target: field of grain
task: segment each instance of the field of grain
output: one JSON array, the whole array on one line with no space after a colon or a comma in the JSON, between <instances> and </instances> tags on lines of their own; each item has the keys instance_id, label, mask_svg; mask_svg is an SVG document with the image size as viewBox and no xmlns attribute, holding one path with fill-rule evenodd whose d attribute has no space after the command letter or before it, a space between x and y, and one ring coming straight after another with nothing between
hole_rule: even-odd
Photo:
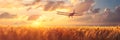
<instances>
[{"instance_id":1,"label":"field of grain","mask_svg":"<svg viewBox=\"0 0 120 40\"><path fill-rule=\"evenodd\" d=\"M80 26L66 27L62 26L64 27L57 27L59 26L55 27L29 27L23 26L17 27L13 27L7 26L9 27L5 26L6 27L2 26L0 28L0 40L120 40L120 27L118 26Z\"/></svg>"}]
</instances>

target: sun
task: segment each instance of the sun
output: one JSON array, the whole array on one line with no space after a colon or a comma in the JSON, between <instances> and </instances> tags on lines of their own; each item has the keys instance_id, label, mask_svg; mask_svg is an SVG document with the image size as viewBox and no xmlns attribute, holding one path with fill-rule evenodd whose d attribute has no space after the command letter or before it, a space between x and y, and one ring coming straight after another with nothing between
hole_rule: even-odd
<instances>
[{"instance_id":1,"label":"sun","mask_svg":"<svg viewBox=\"0 0 120 40\"><path fill-rule=\"evenodd\" d=\"M31 26L36 28L37 27L42 27L43 26L41 22L35 21L33 21L31 25Z\"/></svg>"},{"instance_id":2,"label":"sun","mask_svg":"<svg viewBox=\"0 0 120 40\"><path fill-rule=\"evenodd\" d=\"M40 22L36 22L36 21L32 23L34 26L37 26L41 24Z\"/></svg>"},{"instance_id":3,"label":"sun","mask_svg":"<svg viewBox=\"0 0 120 40\"><path fill-rule=\"evenodd\" d=\"M43 25L44 21L43 20L45 19L44 16L39 16L36 20L32 21L31 20L31 25L34 27L42 27L44 24Z\"/></svg>"},{"instance_id":4,"label":"sun","mask_svg":"<svg viewBox=\"0 0 120 40\"><path fill-rule=\"evenodd\" d=\"M31 22L31 25L34 27L38 27L42 26L42 23L40 19L39 21L40 17L39 17L38 19Z\"/></svg>"}]
</instances>

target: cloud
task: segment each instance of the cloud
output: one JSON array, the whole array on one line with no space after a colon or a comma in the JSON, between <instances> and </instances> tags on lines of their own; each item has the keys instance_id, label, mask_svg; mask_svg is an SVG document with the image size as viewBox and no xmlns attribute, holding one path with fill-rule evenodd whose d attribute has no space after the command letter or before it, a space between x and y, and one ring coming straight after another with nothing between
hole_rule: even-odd
<instances>
[{"instance_id":1,"label":"cloud","mask_svg":"<svg viewBox=\"0 0 120 40\"><path fill-rule=\"evenodd\" d=\"M79 1L83 1L81 0L70 0L70 3L73 5L77 4Z\"/></svg>"},{"instance_id":2,"label":"cloud","mask_svg":"<svg viewBox=\"0 0 120 40\"><path fill-rule=\"evenodd\" d=\"M14 18L17 16L15 15L13 15L7 12L1 12L0 17L1 18L5 19Z\"/></svg>"},{"instance_id":3,"label":"cloud","mask_svg":"<svg viewBox=\"0 0 120 40\"><path fill-rule=\"evenodd\" d=\"M119 15L120 14L118 10L119 10L119 8L116 9L117 11L113 12L109 8L105 8L104 11L98 12L97 13L92 12L92 13L84 14L83 16L79 16L80 17L74 18L72 19L73 22L77 21L76 23L82 24L81 22L83 22L84 23L84 25L89 25L90 23L91 25L96 25L96 24L99 25L100 24L100 25L119 25L120 24L120 16ZM117 12L118 11L118 12Z\"/></svg>"},{"instance_id":4,"label":"cloud","mask_svg":"<svg viewBox=\"0 0 120 40\"><path fill-rule=\"evenodd\" d=\"M99 13L100 12L100 8L93 8L95 9L91 8L93 9L88 10L88 12L95 13Z\"/></svg>"},{"instance_id":5,"label":"cloud","mask_svg":"<svg viewBox=\"0 0 120 40\"><path fill-rule=\"evenodd\" d=\"M94 2L95 4L94 0L85 0L82 2L77 3L74 7L74 11L75 9L77 13L82 13L89 10L91 7L92 9Z\"/></svg>"},{"instance_id":6,"label":"cloud","mask_svg":"<svg viewBox=\"0 0 120 40\"><path fill-rule=\"evenodd\" d=\"M120 14L120 6L118 6L115 8L115 12Z\"/></svg>"},{"instance_id":7,"label":"cloud","mask_svg":"<svg viewBox=\"0 0 120 40\"><path fill-rule=\"evenodd\" d=\"M39 15L33 15L29 16L27 20L32 21L32 20L36 20L41 16Z\"/></svg>"},{"instance_id":8,"label":"cloud","mask_svg":"<svg viewBox=\"0 0 120 40\"><path fill-rule=\"evenodd\" d=\"M40 0L22 0L22 4L25 5L33 5L38 2L42 1Z\"/></svg>"},{"instance_id":9,"label":"cloud","mask_svg":"<svg viewBox=\"0 0 120 40\"><path fill-rule=\"evenodd\" d=\"M111 13L107 19L109 19L107 21L111 22L120 23L120 15L119 17L120 13L120 6L117 6L115 9L115 13L114 11L112 15Z\"/></svg>"},{"instance_id":10,"label":"cloud","mask_svg":"<svg viewBox=\"0 0 120 40\"><path fill-rule=\"evenodd\" d=\"M109 9L110 8L105 8L105 9L101 11L101 9L99 8L94 8L95 3L94 0L82 0L82 1L78 3L74 6L74 10L75 9L77 13L83 13L83 12L87 13L82 16L79 16L75 18L69 20L72 20L73 22L78 21L76 22L81 24L81 22L84 22L85 24L89 24L89 23L94 25L95 23L99 23L97 24L101 23L107 25L105 24L109 24L120 23L119 19L120 20L119 14L120 16L120 6L118 6L116 7L114 12ZM74 0L74 1L75 1L76 0ZM90 12L87 12L88 11Z\"/></svg>"},{"instance_id":11,"label":"cloud","mask_svg":"<svg viewBox=\"0 0 120 40\"><path fill-rule=\"evenodd\" d=\"M64 5L65 2L63 1L48 1L44 7L45 12L46 11L50 11L55 10L61 6Z\"/></svg>"}]
</instances>

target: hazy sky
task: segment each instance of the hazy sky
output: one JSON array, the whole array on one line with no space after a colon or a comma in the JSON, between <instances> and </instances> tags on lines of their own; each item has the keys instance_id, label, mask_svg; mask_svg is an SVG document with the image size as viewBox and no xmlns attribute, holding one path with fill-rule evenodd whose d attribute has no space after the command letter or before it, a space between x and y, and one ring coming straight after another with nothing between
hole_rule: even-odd
<instances>
[{"instance_id":1,"label":"hazy sky","mask_svg":"<svg viewBox=\"0 0 120 40\"><path fill-rule=\"evenodd\" d=\"M107 8L114 9L116 5L117 6L120 5L120 0L95 0L96 2L96 7L99 8Z\"/></svg>"},{"instance_id":2,"label":"hazy sky","mask_svg":"<svg viewBox=\"0 0 120 40\"><path fill-rule=\"evenodd\" d=\"M16 24L17 25L17 24L25 24L25 23L29 23L28 21L30 20L28 20L30 18L32 19L33 18L33 19L36 18L37 16L35 16L33 14L39 14L39 16L38 19L32 22L29 22L34 24L35 23L35 24L37 23L40 24L41 22L42 24L56 24L57 25L56 23L59 22L58 24L60 23L60 24L69 24L69 23L74 25L74 24L78 24L79 25L81 23L87 24L88 22L93 23L93 22L98 22L98 23L100 22L101 24L102 22L100 22L101 21L101 19L105 19L104 21L108 21L108 22L114 22L114 21L118 20L117 22L119 22L120 23L119 19L120 20L120 18L119 15L116 16L116 15L113 15L113 17L106 17L106 19L103 16L104 16L104 14L99 14L99 13L97 15L87 15L87 14L83 14L82 16L77 16L77 17L69 18L68 16L65 16L65 15L60 15L55 13L57 13L57 11L61 11L61 10L65 12L71 12L72 8L74 8L72 5L74 5L77 11L81 11L82 9L84 10L85 9L85 11L88 11L90 7L91 8L92 7L91 5L94 4L94 1L89 1L89 0L87 0L88 1L83 3L83 4L80 4L78 3L78 5L74 5L75 4L79 1L77 0L76 1L75 0L69 0L70 1L64 0L64 2L58 2L57 0L56 2L51 2L49 1L49 2L47 2L45 1L45 3L44 2L41 2L41 3L39 2L38 3L35 1L34 0L31 0L31 1L30 0L27 0L27 1L20 1L20 0L0 0L0 11L2 12L0 13L0 24L10 24L11 23L12 24L12 22L13 22L13 24ZM120 5L120 0L95 0L95 3L97 3L95 4L95 8L101 8L101 9L104 9L104 8L110 8L111 9L114 10L116 6ZM28 12L27 9L29 9L29 6L32 6L30 8L32 8ZM40 7L37 8L37 6L41 5ZM26 4L29 4L29 6L26 6ZM101 12L104 12L104 10L101 10ZM38 4L33 4L34 2ZM75 2L72 3L72 1L75 1ZM63 3L67 1L67 3ZM106 19L110 19L110 20L106 20ZM71 4L68 3L69 1ZM46 10L49 10L49 11L46 11ZM112 19L115 19L115 20L112 20ZM85 6L84 4L86 4ZM15 21L14 23L13 21ZM80 12L77 12L80 13ZM53 1L55 1L53 0ZM4 2L4 1L6 1ZM60 4L58 5L58 4ZM66 5L68 5L66 6ZM59 9L59 8L61 8ZM83 11L81 13L82 13ZM43 5L42 5L43 4ZM62 4L62 5L61 5ZM78 10L77 9L78 9ZM30 15L31 14L31 15ZM33 16L32 15L33 15ZM101 16L102 15L102 16ZM115 16L115 17L114 16ZM104 22L103 23L104 23Z\"/></svg>"}]
</instances>

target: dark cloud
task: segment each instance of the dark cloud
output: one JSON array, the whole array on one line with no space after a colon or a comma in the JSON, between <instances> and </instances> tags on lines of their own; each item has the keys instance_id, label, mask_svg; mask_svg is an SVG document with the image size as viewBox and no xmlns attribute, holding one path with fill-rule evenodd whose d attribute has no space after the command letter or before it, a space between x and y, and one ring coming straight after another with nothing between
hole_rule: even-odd
<instances>
[{"instance_id":1,"label":"dark cloud","mask_svg":"<svg viewBox=\"0 0 120 40\"><path fill-rule=\"evenodd\" d=\"M99 13L100 12L100 8L97 8L89 10L93 13Z\"/></svg>"},{"instance_id":2,"label":"dark cloud","mask_svg":"<svg viewBox=\"0 0 120 40\"><path fill-rule=\"evenodd\" d=\"M115 8L115 12L114 12L111 14L110 14L108 18L107 18L109 22L113 22L120 23L120 6L118 6Z\"/></svg>"},{"instance_id":3,"label":"dark cloud","mask_svg":"<svg viewBox=\"0 0 120 40\"><path fill-rule=\"evenodd\" d=\"M84 15L77 18L74 18L73 21L81 22L79 23L82 24L82 21L86 26L87 24L90 25L88 24L94 25L98 24L99 26L99 24L104 25L119 25L120 23L120 18L119 7L115 9L117 10L114 12L109 9L110 8L105 8L104 11L96 12L89 13L89 16L88 14L84 14ZM94 9L94 11L98 10L99 9Z\"/></svg>"},{"instance_id":4,"label":"dark cloud","mask_svg":"<svg viewBox=\"0 0 120 40\"><path fill-rule=\"evenodd\" d=\"M7 12L1 12L0 17L1 18L6 19L11 18L15 18L16 16L17 15L13 15Z\"/></svg>"},{"instance_id":5,"label":"dark cloud","mask_svg":"<svg viewBox=\"0 0 120 40\"><path fill-rule=\"evenodd\" d=\"M112 12L109 8L105 8L104 11L94 16L94 18L93 23L94 21L94 20L98 19L97 22L100 23L100 22L105 23L120 23L120 16L118 14L120 13Z\"/></svg>"},{"instance_id":6,"label":"dark cloud","mask_svg":"<svg viewBox=\"0 0 120 40\"><path fill-rule=\"evenodd\" d=\"M113 15L111 14L113 14L109 8L105 8L103 12L100 13L102 14L99 14L95 15L95 17L94 21L97 17L99 19L96 21L101 22L109 22L110 19L108 18L112 18Z\"/></svg>"},{"instance_id":7,"label":"dark cloud","mask_svg":"<svg viewBox=\"0 0 120 40\"><path fill-rule=\"evenodd\" d=\"M115 8L115 12L120 14L120 6L118 6Z\"/></svg>"}]
</instances>

